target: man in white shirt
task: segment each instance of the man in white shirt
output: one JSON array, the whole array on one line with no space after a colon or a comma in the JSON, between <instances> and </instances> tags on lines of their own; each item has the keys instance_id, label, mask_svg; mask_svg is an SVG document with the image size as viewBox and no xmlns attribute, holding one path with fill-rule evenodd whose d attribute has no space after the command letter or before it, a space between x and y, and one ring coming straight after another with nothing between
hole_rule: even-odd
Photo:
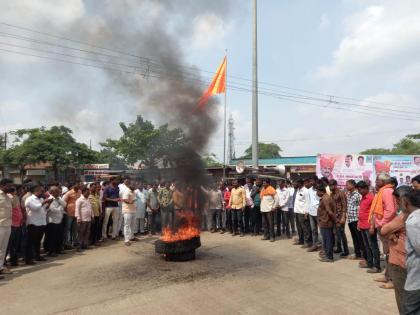
<instances>
[{"instance_id":1,"label":"man in white shirt","mask_svg":"<svg viewBox=\"0 0 420 315\"><path fill-rule=\"evenodd\" d=\"M50 195L49 200L51 199L53 201L45 206L47 213L47 223L45 235L45 248L48 253L48 256L56 257L58 253L61 253L62 249L63 233L62 226L62 222L66 205L60 196L61 194L60 188L56 186L52 186L49 191Z\"/></svg>"},{"instance_id":2,"label":"man in white shirt","mask_svg":"<svg viewBox=\"0 0 420 315\"><path fill-rule=\"evenodd\" d=\"M286 227L286 234L288 234L288 229L290 235L290 230L292 235L296 234L296 227L294 210L295 190L294 186L290 180L288 180L287 183L287 188L289 191L289 196L287 204L288 209L288 213L287 218L289 223Z\"/></svg>"},{"instance_id":3,"label":"man in white shirt","mask_svg":"<svg viewBox=\"0 0 420 315\"><path fill-rule=\"evenodd\" d=\"M312 239L310 231L309 213L310 203L309 190L304 186L304 182L301 178L297 182L297 189L295 201L294 206L294 212L296 215L297 223L302 231L301 235L299 235L299 238L295 245L302 245L302 248L308 248L312 246Z\"/></svg>"},{"instance_id":4,"label":"man in white shirt","mask_svg":"<svg viewBox=\"0 0 420 315\"><path fill-rule=\"evenodd\" d=\"M308 252L316 251L320 248L321 244L319 238L318 225L318 221L317 214L320 200L317 194L317 183L318 179L315 175L315 177L311 178L309 182L309 192L310 202L309 215L310 227L312 236L312 240L313 246L308 249Z\"/></svg>"},{"instance_id":5,"label":"man in white shirt","mask_svg":"<svg viewBox=\"0 0 420 315\"><path fill-rule=\"evenodd\" d=\"M143 234L145 233L145 221L147 202L146 203L147 197L147 193L148 193L145 187L144 183L140 182L138 187L139 188L135 190L136 206L136 213L134 223L134 228L133 232L134 234L138 233Z\"/></svg>"},{"instance_id":6,"label":"man in white shirt","mask_svg":"<svg viewBox=\"0 0 420 315\"><path fill-rule=\"evenodd\" d=\"M286 234L288 238L291 238L290 229L288 228L289 226L289 213L288 204L290 193L289 189L286 187L286 183L283 179L278 181L278 187L276 190L278 199L277 218L281 215L281 220L279 220L278 218L277 235L279 236L281 235L281 231L280 222L284 223L282 229L284 234Z\"/></svg>"},{"instance_id":7,"label":"man in white shirt","mask_svg":"<svg viewBox=\"0 0 420 315\"><path fill-rule=\"evenodd\" d=\"M12 200L7 194L8 190L12 187L12 181L9 179L2 179L0 182L0 273L11 273L8 269L4 267L5 256L11 232L12 218ZM5 278L0 274L0 279Z\"/></svg>"},{"instance_id":8,"label":"man in white shirt","mask_svg":"<svg viewBox=\"0 0 420 315\"><path fill-rule=\"evenodd\" d=\"M120 200L122 200L124 192L124 191L129 189L130 181L131 180L127 177L123 179L123 182L118 185L119 189L119 194ZM124 221L124 217L122 213L122 208L123 202L121 201L118 203L119 207L119 213L117 229L118 229L118 233L122 232L123 231Z\"/></svg>"},{"instance_id":9,"label":"man in white shirt","mask_svg":"<svg viewBox=\"0 0 420 315\"><path fill-rule=\"evenodd\" d=\"M27 216L27 242L25 260L27 265L31 265L35 264L33 254L35 252L35 261L45 261L46 259L40 255L41 241L44 235L46 226L46 206L52 203L53 199L43 200L44 190L42 186L36 186L32 195L26 199L25 205Z\"/></svg>"},{"instance_id":10,"label":"man in white shirt","mask_svg":"<svg viewBox=\"0 0 420 315\"><path fill-rule=\"evenodd\" d=\"M129 182L125 184L129 186L126 187L128 188L123 190L122 199L122 212L124 220L124 238L126 247L131 245L131 241L135 241L133 230L133 223L136 211L136 207L135 194Z\"/></svg>"}]
</instances>

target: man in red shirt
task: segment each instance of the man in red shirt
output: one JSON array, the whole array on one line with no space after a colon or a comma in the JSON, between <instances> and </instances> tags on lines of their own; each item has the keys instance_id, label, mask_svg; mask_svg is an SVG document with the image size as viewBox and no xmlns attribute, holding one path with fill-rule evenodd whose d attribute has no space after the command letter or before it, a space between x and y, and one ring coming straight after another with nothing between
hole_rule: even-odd
<instances>
[{"instance_id":1,"label":"man in red shirt","mask_svg":"<svg viewBox=\"0 0 420 315\"><path fill-rule=\"evenodd\" d=\"M359 265L362 268L370 268L366 271L369 273L381 273L380 262L380 255L378 243L376 230L372 233L370 233L370 229L369 216L371 206L374 198L373 194L369 191L370 189L369 185L365 181L361 181L357 183L357 188L359 192L362 196L360 204L359 212L358 217L358 228L362 234L362 238L364 245L366 249L367 257L367 261L361 261Z\"/></svg>"}]
</instances>

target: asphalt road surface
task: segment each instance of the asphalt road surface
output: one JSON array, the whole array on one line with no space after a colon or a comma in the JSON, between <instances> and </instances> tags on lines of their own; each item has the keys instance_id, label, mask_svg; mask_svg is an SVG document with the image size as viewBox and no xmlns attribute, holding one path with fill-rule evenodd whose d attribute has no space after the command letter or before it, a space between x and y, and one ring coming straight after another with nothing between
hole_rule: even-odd
<instances>
[{"instance_id":1,"label":"asphalt road surface","mask_svg":"<svg viewBox=\"0 0 420 315\"><path fill-rule=\"evenodd\" d=\"M308 253L299 247L291 245L291 240L283 239L272 243L249 236L242 238L226 235L203 233L202 238L202 247L197 250L197 260L189 262L166 262L154 253L154 238L146 236L129 248L121 242L108 242L103 246L81 253L72 252L33 266L16 268L13 274L0 282L1 314L166 314L359 314L398 314L393 291L380 289L374 279L378 275L370 275L357 267L357 262L345 259L330 263L319 263L317 253Z\"/></svg>"}]
</instances>

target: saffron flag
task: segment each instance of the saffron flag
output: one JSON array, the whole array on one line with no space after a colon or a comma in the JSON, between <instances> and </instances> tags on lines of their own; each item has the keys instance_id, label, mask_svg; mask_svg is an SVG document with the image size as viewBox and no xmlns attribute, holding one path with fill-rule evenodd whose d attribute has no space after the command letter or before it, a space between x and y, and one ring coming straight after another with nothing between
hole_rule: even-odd
<instances>
[{"instance_id":1,"label":"saffron flag","mask_svg":"<svg viewBox=\"0 0 420 315\"><path fill-rule=\"evenodd\" d=\"M207 103L209 99L213 96L217 94L225 93L226 91L226 68L227 60L226 56L225 56L222 62L219 66L214 77L213 78L211 83L201 97L198 104L198 108L202 109Z\"/></svg>"}]
</instances>

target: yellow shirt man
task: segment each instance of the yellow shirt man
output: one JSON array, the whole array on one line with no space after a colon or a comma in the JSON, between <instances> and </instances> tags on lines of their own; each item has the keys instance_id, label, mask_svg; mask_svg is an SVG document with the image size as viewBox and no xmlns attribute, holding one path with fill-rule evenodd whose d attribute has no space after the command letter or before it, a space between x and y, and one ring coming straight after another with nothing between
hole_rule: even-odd
<instances>
[{"instance_id":1,"label":"yellow shirt man","mask_svg":"<svg viewBox=\"0 0 420 315\"><path fill-rule=\"evenodd\" d=\"M231 196L229 201L229 205L231 209L237 210L242 209L245 207L246 203L246 193L243 187L236 187L236 188L232 188L231 192Z\"/></svg>"}]
</instances>

